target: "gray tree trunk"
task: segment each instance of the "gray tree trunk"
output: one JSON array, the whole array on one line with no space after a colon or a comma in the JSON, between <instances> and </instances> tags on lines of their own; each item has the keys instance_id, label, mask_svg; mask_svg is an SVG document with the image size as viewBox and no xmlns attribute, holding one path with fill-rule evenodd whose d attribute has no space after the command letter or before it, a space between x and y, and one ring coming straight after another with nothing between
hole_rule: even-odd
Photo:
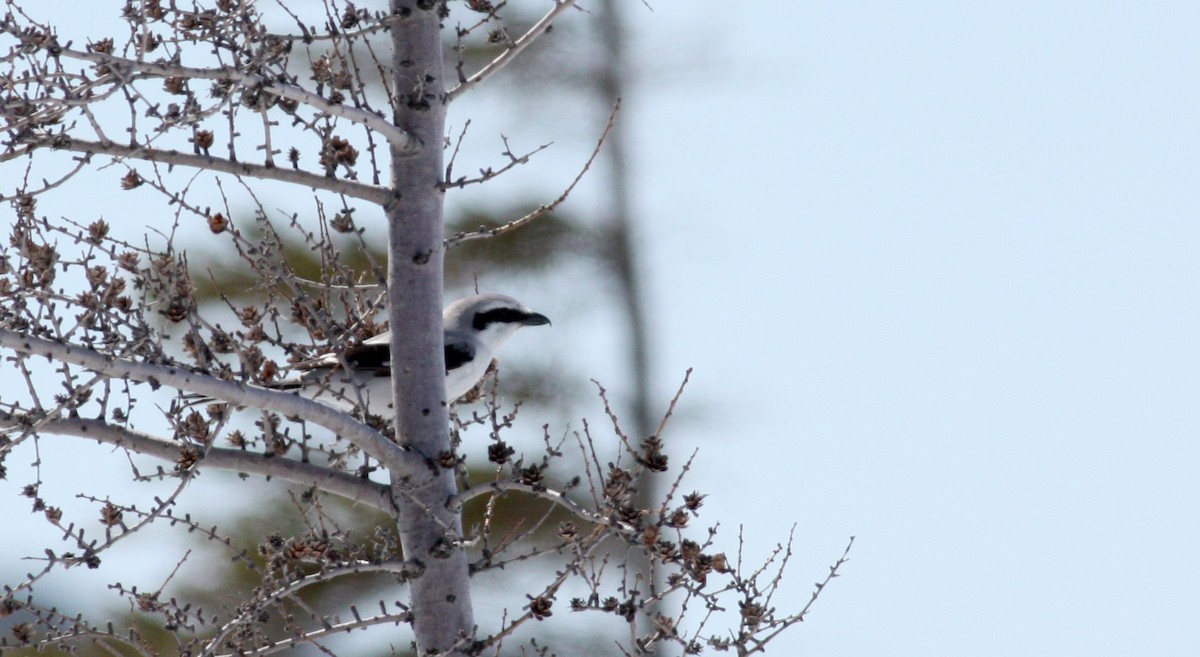
<instances>
[{"instance_id":1,"label":"gray tree trunk","mask_svg":"<svg viewBox=\"0 0 1200 657\"><path fill-rule=\"evenodd\" d=\"M436 465L439 456L450 452L442 333L443 197L441 178L447 97L442 76L442 49L436 3L419 0L392 0L392 14L402 17L391 30L394 49L393 89L396 125L414 138L415 149L402 151L392 148L392 184L396 197L385 207L389 224L388 294L392 334L393 392L396 408L396 432L401 446L421 457L427 466L417 471L393 472L391 483L397 507L397 521L405 559L422 563L425 572L410 583L414 631L419 652L459 653L464 646L455 642L474 633L467 558L459 542L462 520L445 505L456 491L453 470Z\"/></svg>"}]
</instances>

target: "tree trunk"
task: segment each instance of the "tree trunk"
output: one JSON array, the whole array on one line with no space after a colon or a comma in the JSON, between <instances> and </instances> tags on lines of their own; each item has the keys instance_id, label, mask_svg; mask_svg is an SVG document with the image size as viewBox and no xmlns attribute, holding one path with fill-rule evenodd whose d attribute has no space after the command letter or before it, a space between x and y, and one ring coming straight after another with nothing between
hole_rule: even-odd
<instances>
[{"instance_id":1,"label":"tree trunk","mask_svg":"<svg viewBox=\"0 0 1200 657\"><path fill-rule=\"evenodd\" d=\"M410 582L414 632L419 653L445 652L474 631L466 554L457 541L461 536L461 519L445 505L456 491L453 470L437 466L438 457L450 452L442 325L443 224L442 205L443 140L447 101L442 73L442 51L437 3L426 0L391 0L393 15L400 17L391 30L394 50L393 88L396 125L414 137L415 149L392 152L392 186L396 195L386 208L389 225L388 297L390 308L393 390L396 407L396 431L400 444L423 458L428 467L420 471L393 472L391 479L404 558L424 564L424 573Z\"/></svg>"}]
</instances>

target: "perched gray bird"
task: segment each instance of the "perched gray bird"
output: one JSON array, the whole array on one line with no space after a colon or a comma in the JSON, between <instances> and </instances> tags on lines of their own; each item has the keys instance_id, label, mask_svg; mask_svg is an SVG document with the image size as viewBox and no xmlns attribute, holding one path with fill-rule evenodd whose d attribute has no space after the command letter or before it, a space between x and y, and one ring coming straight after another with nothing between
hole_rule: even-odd
<instances>
[{"instance_id":1,"label":"perched gray bird","mask_svg":"<svg viewBox=\"0 0 1200 657\"><path fill-rule=\"evenodd\" d=\"M447 402L453 402L471 390L484 375L497 350L522 327L550 324L550 320L509 296L497 294L480 294L459 299L445 309L443 315ZM390 332L383 332L339 353L329 353L294 365L302 373L270 383L265 387L293 391L304 397L323 402L344 410L364 408L367 413L386 417L392 414Z\"/></svg>"}]
</instances>

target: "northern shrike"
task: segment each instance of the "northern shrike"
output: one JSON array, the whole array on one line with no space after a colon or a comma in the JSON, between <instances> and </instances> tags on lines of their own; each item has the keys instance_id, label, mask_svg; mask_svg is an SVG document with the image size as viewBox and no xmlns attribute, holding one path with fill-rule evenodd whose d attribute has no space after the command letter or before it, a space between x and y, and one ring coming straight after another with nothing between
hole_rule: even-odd
<instances>
[{"instance_id":1,"label":"northern shrike","mask_svg":"<svg viewBox=\"0 0 1200 657\"><path fill-rule=\"evenodd\" d=\"M550 320L508 296L497 294L480 294L459 299L446 308L443 312L446 402L453 402L471 390L484 375L497 350L522 327L550 324ZM303 373L266 384L269 388L293 391L302 396L329 404L344 410L364 408L367 413L386 417L392 415L390 331L382 333L337 353L332 352L294 365Z\"/></svg>"}]
</instances>

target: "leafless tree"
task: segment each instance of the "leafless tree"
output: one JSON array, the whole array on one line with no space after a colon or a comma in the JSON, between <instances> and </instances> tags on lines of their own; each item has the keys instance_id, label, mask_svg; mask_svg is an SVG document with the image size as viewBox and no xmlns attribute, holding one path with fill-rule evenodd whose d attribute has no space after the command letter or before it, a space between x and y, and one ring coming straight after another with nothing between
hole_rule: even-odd
<instances>
[{"instance_id":1,"label":"leafless tree","mask_svg":"<svg viewBox=\"0 0 1200 657\"><path fill-rule=\"evenodd\" d=\"M542 18L520 30L505 19L506 1L393 0L380 10L327 0L311 16L288 3L217 0L207 5L158 0L126 0L120 34L69 36L37 16L37 3L8 2L3 21L3 191L15 216L0 259L0 339L6 375L0 395L0 475L13 477L11 456L56 436L98 441L165 464L148 473L131 457L133 481L172 485L138 505L137 491L84 496L97 513L73 519L45 495L37 458L24 491L36 516L58 529L66 547L48 546L32 572L5 587L0 613L15 620L0 648L97 646L108 654L265 654L307 646L332 654L333 637L379 625L370 653L414 650L419 654L548 653L548 643L529 628L561 610L616 620L628 628L596 651L642 655L665 646L687 655L715 648L749 655L805 616L810 606L784 613L771 606L790 555L790 539L757 568L712 550L715 528L691 534L704 496L681 488L688 464L672 469L662 447L674 403L649 437L628 436L600 387L611 428L605 438L585 421L579 431L545 429L539 452L519 455L506 439L520 408L501 404L495 375L477 387L475 407L445 399L441 317L443 257L457 242L485 238L519 239L519 229L562 202L590 164L589 158L557 199L503 227L446 236L442 217L445 192L498 178L533 154L517 154L468 176L454 171L459 142L447 137L446 114L451 102L499 72L576 6L574 0L552 0ZM166 630L166 642L157 644L138 626L124 627L43 601L42 584L59 573L95 568L150 525L173 527L221 544L256 575L256 585L235 604L207 611L166 589L109 584L113 595ZM324 351L339 353L390 325L395 418L348 412L267 387L285 366ZM264 535L255 554L217 528L202 526L185 512L190 484L213 468L299 485L294 510L308 529L293 536ZM200 304L185 247L201 233L198 224L257 282L251 303ZM142 235L103 219L50 218L38 204L69 192L98 196L96 180L159 202ZM304 597L313 588L361 575L380 579L408 596L367 613L354 604L332 609ZM500 618L475 619L473 577L500 577L536 561L552 565L532 588L506 585ZM340 530L328 498L346 499L389 518L368 540ZM386 224L387 262L352 266L344 251L367 253L374 213ZM297 271L285 254L281 232L297 236L322 263L315 276ZM487 475L469 469L460 434L476 426L486 433ZM496 508L510 498L543 500L516 523L502 524ZM639 504L636 483L644 476L665 478L662 497ZM466 48L486 41L499 49L491 61L473 68ZM269 211L263 195L280 191L301 210ZM635 556L663 574L661 579L623 568ZM168 388L222 402L168 401ZM482 502L480 521L464 528L463 508ZM843 554L811 597L837 574ZM611 460L597 443L620 444ZM597 128L599 150L613 124Z\"/></svg>"}]
</instances>

